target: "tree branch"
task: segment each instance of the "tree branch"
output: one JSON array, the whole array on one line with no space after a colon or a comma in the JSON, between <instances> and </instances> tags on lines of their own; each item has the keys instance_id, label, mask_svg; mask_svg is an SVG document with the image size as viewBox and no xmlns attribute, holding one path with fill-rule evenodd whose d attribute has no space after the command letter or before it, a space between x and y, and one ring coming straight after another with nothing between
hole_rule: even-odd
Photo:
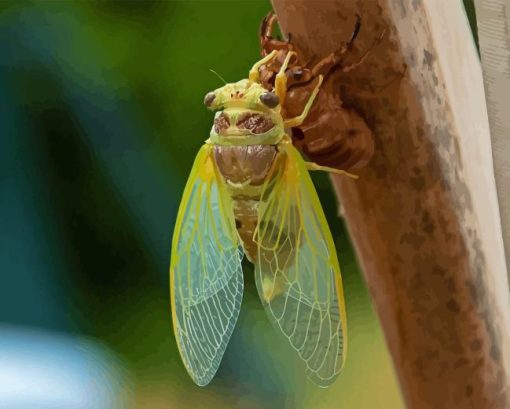
<instances>
[{"instance_id":1,"label":"tree branch","mask_svg":"<svg viewBox=\"0 0 510 409\"><path fill-rule=\"evenodd\" d=\"M360 180L333 176L333 182L344 208L346 220L389 347L407 404L412 408L510 408L510 302L490 149L490 141L480 65L461 2L446 1L338 0L311 1L301 0L272 0L284 33L292 33L292 39L305 54L305 58L325 56L349 38L356 13L362 17L362 28L355 45L354 61L386 29L385 37L360 68L338 78L337 89L345 104L359 111L375 133L376 153L368 167L359 172Z\"/></svg>"}]
</instances>

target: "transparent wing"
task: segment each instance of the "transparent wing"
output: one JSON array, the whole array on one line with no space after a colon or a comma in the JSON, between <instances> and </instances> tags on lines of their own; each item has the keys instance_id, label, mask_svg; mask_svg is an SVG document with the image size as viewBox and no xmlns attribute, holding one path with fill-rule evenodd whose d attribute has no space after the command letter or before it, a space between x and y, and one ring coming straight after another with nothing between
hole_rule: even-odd
<instances>
[{"instance_id":1,"label":"transparent wing","mask_svg":"<svg viewBox=\"0 0 510 409\"><path fill-rule=\"evenodd\" d=\"M243 281L241 262L243 255L239 245L230 198L226 192L218 174L211 154L212 150L211 145L204 145L198 154L184 192L178 214L173 238L170 271L171 301L174 331L181 356L186 368L195 383L201 386L208 384L216 373L237 319L242 299Z\"/></svg>"},{"instance_id":2,"label":"transparent wing","mask_svg":"<svg viewBox=\"0 0 510 409\"><path fill-rule=\"evenodd\" d=\"M255 236L258 246L258 255L255 268L257 287L262 301L274 323L284 334L307 366L307 375L319 386L328 386L333 382L343 366L346 352L346 317L339 265L332 237L316 192L302 158L292 145L281 144L281 152L271 173L266 180L259 209L259 221Z\"/></svg>"}]
</instances>

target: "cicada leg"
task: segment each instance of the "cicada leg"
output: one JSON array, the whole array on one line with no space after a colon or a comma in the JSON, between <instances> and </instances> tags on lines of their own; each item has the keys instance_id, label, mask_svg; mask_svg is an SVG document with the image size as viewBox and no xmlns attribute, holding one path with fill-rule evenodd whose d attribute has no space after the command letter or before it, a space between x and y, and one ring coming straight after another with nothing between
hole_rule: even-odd
<instances>
[{"instance_id":1,"label":"cicada leg","mask_svg":"<svg viewBox=\"0 0 510 409\"><path fill-rule=\"evenodd\" d=\"M348 49L352 47L352 45L354 42L359 33L361 26L361 18L357 13L356 15L356 20L355 24L351 37L347 43L347 47Z\"/></svg>"},{"instance_id":2,"label":"cicada leg","mask_svg":"<svg viewBox=\"0 0 510 409\"><path fill-rule=\"evenodd\" d=\"M260 32L259 35L261 43L268 41L273 39L272 35L274 27L275 22L277 21L277 17L275 13L271 10L265 17L262 21L260 28Z\"/></svg>"},{"instance_id":3,"label":"cicada leg","mask_svg":"<svg viewBox=\"0 0 510 409\"><path fill-rule=\"evenodd\" d=\"M343 73L349 72L363 64L366 59L369 55L373 48L381 42L385 34L386 30L383 30L379 37L376 38L373 43L363 54L359 59L359 60L347 66L342 67L341 70Z\"/></svg>"},{"instance_id":4,"label":"cicada leg","mask_svg":"<svg viewBox=\"0 0 510 409\"><path fill-rule=\"evenodd\" d=\"M284 128L298 127L303 123L307 116L318 93L321 85L323 81L323 76L320 74L318 83L314 89L307 102L304 108L302 113L298 116L288 119L284 121Z\"/></svg>"},{"instance_id":5,"label":"cicada leg","mask_svg":"<svg viewBox=\"0 0 510 409\"><path fill-rule=\"evenodd\" d=\"M341 169L338 169L326 166L322 166L317 164L313 162L305 162L306 164L307 169L311 171L323 171L336 174L342 174L354 179L358 179L358 176Z\"/></svg>"},{"instance_id":6,"label":"cicada leg","mask_svg":"<svg viewBox=\"0 0 510 409\"><path fill-rule=\"evenodd\" d=\"M278 19L276 15L273 11L270 11L261 22L259 33L259 38L261 46L261 50L262 56L269 54L273 50L283 50L290 51L293 49L293 45L291 43L291 33L287 33L287 40L282 40L273 37L274 24L276 23Z\"/></svg>"},{"instance_id":7,"label":"cicada leg","mask_svg":"<svg viewBox=\"0 0 510 409\"><path fill-rule=\"evenodd\" d=\"M352 46L359 33L361 26L361 19L359 15L356 15L356 20L354 28L351 37L347 43L342 43L342 46L337 50L329 55L325 57L317 63L311 69L313 76L322 75L326 76L330 73L332 69L341 64L342 56L352 49Z\"/></svg>"},{"instance_id":8,"label":"cicada leg","mask_svg":"<svg viewBox=\"0 0 510 409\"><path fill-rule=\"evenodd\" d=\"M296 55L296 52L292 51L288 52L284 61L278 73L275 78L275 94L279 97L280 105L283 105L286 96L287 90L287 78L286 71L290 62L291 58Z\"/></svg>"},{"instance_id":9,"label":"cicada leg","mask_svg":"<svg viewBox=\"0 0 510 409\"><path fill-rule=\"evenodd\" d=\"M249 80L253 82L260 82L259 79L260 77L259 68L273 59L277 54L277 50L273 50L270 54L267 55L256 63L253 66L249 72Z\"/></svg>"}]
</instances>

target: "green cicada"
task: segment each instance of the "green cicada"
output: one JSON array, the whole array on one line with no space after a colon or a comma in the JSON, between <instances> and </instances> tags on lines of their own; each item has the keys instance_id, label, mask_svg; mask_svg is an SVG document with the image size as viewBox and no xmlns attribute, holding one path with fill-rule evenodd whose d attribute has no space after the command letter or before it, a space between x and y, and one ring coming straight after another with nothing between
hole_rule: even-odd
<instances>
[{"instance_id":1,"label":"green cicada","mask_svg":"<svg viewBox=\"0 0 510 409\"><path fill-rule=\"evenodd\" d=\"M274 90L270 93L259 82L259 67L275 57L274 51L257 63L250 72L248 79L228 84L206 95L205 104L209 109L217 111L210 136L198 153L182 197L173 237L170 271L171 301L174 331L181 357L192 379L200 386L207 385L216 373L239 314L243 292L242 258L246 256L255 266L256 283L261 300L270 317L306 364L308 376L320 386L327 386L333 382L344 364L346 355L346 316L339 264L331 233L309 174L308 168L336 171L305 162L292 144L286 129L301 124L311 107L322 82L321 76L300 117L283 119L280 108L287 93L285 71L293 52L289 54L276 78Z\"/></svg>"}]
</instances>

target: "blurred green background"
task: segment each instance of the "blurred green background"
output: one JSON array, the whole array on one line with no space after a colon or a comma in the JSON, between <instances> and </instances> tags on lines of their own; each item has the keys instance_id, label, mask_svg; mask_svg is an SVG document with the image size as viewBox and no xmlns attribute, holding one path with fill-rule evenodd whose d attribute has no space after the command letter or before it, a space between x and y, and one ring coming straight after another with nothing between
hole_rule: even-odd
<instances>
[{"instance_id":1,"label":"blurred green background","mask_svg":"<svg viewBox=\"0 0 510 409\"><path fill-rule=\"evenodd\" d=\"M157 408L398 408L403 407L389 356L341 220L337 216L337 203L326 175L313 175L339 251L347 304L350 349L345 370L330 389L319 389L306 379L302 365L293 359L293 352L273 330L259 303L248 264L246 270L246 288L240 319L215 380L206 388L195 387L182 365L173 336L169 303L168 265L171 236L179 200L194 156L210 131L212 116L201 103L206 92L222 85L208 69L213 68L229 81L241 79L259 56L257 32L261 18L270 10L269 1L256 1L0 2L0 35L2 39L0 87L0 193L1 235L0 337L2 328L28 328L37 333L65 334L90 341L110 352L129 381L124 387L130 402L118 407Z\"/></svg>"}]
</instances>

